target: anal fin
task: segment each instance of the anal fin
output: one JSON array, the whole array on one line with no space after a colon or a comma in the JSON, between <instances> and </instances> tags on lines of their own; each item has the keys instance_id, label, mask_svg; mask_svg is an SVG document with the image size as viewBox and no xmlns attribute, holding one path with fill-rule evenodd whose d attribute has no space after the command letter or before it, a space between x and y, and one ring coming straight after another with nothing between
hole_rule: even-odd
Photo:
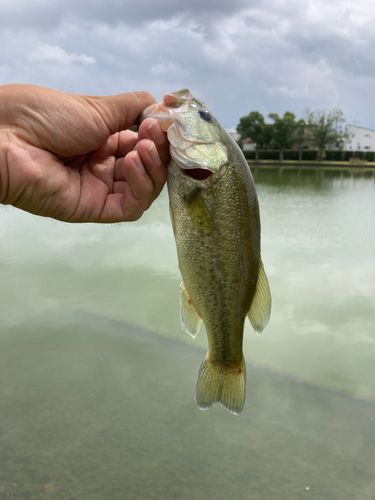
<instances>
[{"instance_id":1,"label":"anal fin","mask_svg":"<svg viewBox=\"0 0 375 500\"><path fill-rule=\"evenodd\" d=\"M195 338L199 331L201 324L201 318L196 310L182 281L180 285L180 317L182 326L189 335L193 338Z\"/></svg>"},{"instance_id":2,"label":"anal fin","mask_svg":"<svg viewBox=\"0 0 375 500\"><path fill-rule=\"evenodd\" d=\"M253 327L256 332L261 333L268 323L271 311L271 295L267 277L265 273L262 261L260 263L256 291L248 313L248 316Z\"/></svg>"}]
</instances>

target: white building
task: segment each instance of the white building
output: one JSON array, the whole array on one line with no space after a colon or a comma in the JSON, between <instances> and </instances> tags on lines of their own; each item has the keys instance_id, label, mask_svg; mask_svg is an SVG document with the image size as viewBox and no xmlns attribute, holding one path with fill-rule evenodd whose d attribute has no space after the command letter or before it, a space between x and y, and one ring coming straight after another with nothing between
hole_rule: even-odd
<instances>
[{"instance_id":1,"label":"white building","mask_svg":"<svg viewBox=\"0 0 375 500\"><path fill-rule=\"evenodd\" d=\"M226 131L227 133L232 136L233 139L237 142L240 138L241 136L237 131L235 127L230 127L232 128L226 129Z\"/></svg>"},{"instance_id":2,"label":"white building","mask_svg":"<svg viewBox=\"0 0 375 500\"><path fill-rule=\"evenodd\" d=\"M375 151L375 131L367 128L350 125L347 125L346 129L348 134L348 138L344 140L343 150L362 151Z\"/></svg>"},{"instance_id":3,"label":"white building","mask_svg":"<svg viewBox=\"0 0 375 500\"><path fill-rule=\"evenodd\" d=\"M256 142L249 138L247 138L243 140L242 145L242 150L245 151L255 151L257 146Z\"/></svg>"},{"instance_id":4,"label":"white building","mask_svg":"<svg viewBox=\"0 0 375 500\"><path fill-rule=\"evenodd\" d=\"M242 150L245 151L254 151L256 148L256 144L252 139L248 138L247 138L242 141ZM233 127L225 130L237 143L241 136L237 131L236 128Z\"/></svg>"}]
</instances>

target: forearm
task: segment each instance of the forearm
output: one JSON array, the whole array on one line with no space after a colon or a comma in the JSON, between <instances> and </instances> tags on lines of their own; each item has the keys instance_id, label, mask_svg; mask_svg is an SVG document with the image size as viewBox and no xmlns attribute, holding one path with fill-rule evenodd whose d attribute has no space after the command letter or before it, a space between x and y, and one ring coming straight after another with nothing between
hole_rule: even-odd
<instances>
[{"instance_id":1,"label":"forearm","mask_svg":"<svg viewBox=\"0 0 375 500\"><path fill-rule=\"evenodd\" d=\"M6 134L0 129L0 203L3 203L7 195L8 177L7 152L7 145Z\"/></svg>"},{"instance_id":2,"label":"forearm","mask_svg":"<svg viewBox=\"0 0 375 500\"><path fill-rule=\"evenodd\" d=\"M6 89L10 87L8 85L0 86L0 203L3 203L6 197L8 181L7 151L8 145L8 139L9 130L7 124L7 93Z\"/></svg>"}]
</instances>

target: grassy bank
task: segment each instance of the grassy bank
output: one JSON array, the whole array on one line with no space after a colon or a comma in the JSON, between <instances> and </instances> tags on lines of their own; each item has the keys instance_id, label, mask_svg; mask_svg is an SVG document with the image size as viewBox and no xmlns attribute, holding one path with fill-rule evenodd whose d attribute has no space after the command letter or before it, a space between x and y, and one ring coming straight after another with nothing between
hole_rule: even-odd
<instances>
[{"instance_id":1,"label":"grassy bank","mask_svg":"<svg viewBox=\"0 0 375 500\"><path fill-rule=\"evenodd\" d=\"M283 167L299 168L338 169L336 168L351 170L371 170L375 171L375 162L360 161L356 162L344 161L308 161L288 160L284 161L266 160L247 160L250 167L261 167L268 168Z\"/></svg>"}]
</instances>

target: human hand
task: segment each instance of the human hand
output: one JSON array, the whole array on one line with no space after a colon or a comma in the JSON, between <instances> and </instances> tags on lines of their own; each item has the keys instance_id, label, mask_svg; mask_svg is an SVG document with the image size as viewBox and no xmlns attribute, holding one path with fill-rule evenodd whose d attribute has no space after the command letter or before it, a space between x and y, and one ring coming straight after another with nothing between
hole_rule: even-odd
<instances>
[{"instance_id":1,"label":"human hand","mask_svg":"<svg viewBox=\"0 0 375 500\"><path fill-rule=\"evenodd\" d=\"M156 120L146 119L140 126L138 133L128 130L135 122L140 112L155 101L147 92L138 92L102 97L71 94L33 85L0 85L0 203L9 204L35 214L70 222L92 222L109 223L137 220L159 195L166 180L166 166L169 161L169 152L167 139Z\"/></svg>"}]
</instances>

